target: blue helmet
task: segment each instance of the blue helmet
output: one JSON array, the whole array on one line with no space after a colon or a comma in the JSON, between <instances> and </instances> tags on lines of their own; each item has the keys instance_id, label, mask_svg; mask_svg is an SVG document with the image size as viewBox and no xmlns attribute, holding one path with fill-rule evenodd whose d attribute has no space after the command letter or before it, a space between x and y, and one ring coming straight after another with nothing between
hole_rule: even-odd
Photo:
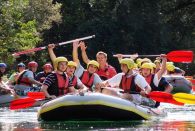
<instances>
[{"instance_id":1,"label":"blue helmet","mask_svg":"<svg viewBox=\"0 0 195 131\"><path fill-rule=\"evenodd\" d=\"M0 67L8 68L6 67L8 66L4 63L0 63Z\"/></svg>"},{"instance_id":2,"label":"blue helmet","mask_svg":"<svg viewBox=\"0 0 195 131\"><path fill-rule=\"evenodd\" d=\"M25 67L25 64L21 62L21 63L18 64L17 67Z\"/></svg>"}]
</instances>

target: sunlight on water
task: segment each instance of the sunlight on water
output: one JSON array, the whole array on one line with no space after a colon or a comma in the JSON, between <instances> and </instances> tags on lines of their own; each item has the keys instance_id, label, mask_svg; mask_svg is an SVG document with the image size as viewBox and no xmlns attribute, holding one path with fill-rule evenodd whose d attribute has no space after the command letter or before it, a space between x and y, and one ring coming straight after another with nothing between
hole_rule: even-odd
<instances>
[{"instance_id":1,"label":"sunlight on water","mask_svg":"<svg viewBox=\"0 0 195 131\"><path fill-rule=\"evenodd\" d=\"M165 110L168 112L166 117L155 117L154 119L146 121L116 121L118 122L110 121L83 121L85 122L79 121L53 122L38 122L37 119L37 112L38 108L32 108L15 111L11 111L7 108L1 108L0 111L0 130L7 131L13 130L16 131L24 131L28 130L33 131L38 131L43 129L46 130L110 130L138 130L136 131L143 130L152 130L150 131L157 130L162 130L167 131L165 130L178 131L186 131L184 130L192 131L195 127L195 107L174 107L174 105L171 109L169 105Z\"/></svg>"}]
</instances>

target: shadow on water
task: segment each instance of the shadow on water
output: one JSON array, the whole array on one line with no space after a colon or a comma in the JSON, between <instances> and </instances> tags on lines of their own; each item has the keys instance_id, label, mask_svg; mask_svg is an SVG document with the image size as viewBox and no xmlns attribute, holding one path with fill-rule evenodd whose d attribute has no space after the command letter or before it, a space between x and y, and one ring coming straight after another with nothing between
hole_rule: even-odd
<instances>
[{"instance_id":1,"label":"shadow on water","mask_svg":"<svg viewBox=\"0 0 195 131\"><path fill-rule=\"evenodd\" d=\"M69 130L93 130L114 129L125 129L131 127L131 129L132 129L137 126L143 123L142 122L142 121L111 121L67 121L69 122L65 121L67 122L42 122L40 123L40 127L43 129L55 129L60 130L64 129Z\"/></svg>"}]
</instances>

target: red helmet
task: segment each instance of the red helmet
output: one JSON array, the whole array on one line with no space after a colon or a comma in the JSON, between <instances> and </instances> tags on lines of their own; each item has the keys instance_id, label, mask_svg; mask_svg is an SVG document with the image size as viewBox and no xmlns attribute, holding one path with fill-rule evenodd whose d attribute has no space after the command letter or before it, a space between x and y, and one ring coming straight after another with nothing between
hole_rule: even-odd
<instances>
[{"instance_id":1,"label":"red helmet","mask_svg":"<svg viewBox=\"0 0 195 131\"><path fill-rule=\"evenodd\" d=\"M44 69L53 69L53 66L50 64L48 63L44 65L43 68Z\"/></svg>"},{"instance_id":2,"label":"red helmet","mask_svg":"<svg viewBox=\"0 0 195 131\"><path fill-rule=\"evenodd\" d=\"M28 63L28 68L33 67L38 67L38 63L34 61L32 61Z\"/></svg>"}]
</instances>

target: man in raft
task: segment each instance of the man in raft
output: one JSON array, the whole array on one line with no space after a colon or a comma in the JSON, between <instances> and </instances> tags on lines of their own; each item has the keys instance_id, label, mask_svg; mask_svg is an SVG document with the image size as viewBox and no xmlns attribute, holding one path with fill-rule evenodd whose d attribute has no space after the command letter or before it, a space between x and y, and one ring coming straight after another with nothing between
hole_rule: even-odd
<instances>
[{"instance_id":1,"label":"man in raft","mask_svg":"<svg viewBox=\"0 0 195 131\"><path fill-rule=\"evenodd\" d=\"M14 87L20 74L20 73L24 71L26 66L25 65L24 63L19 63L17 66L17 72L13 73L9 78L9 80L5 83L7 84L11 87Z\"/></svg>"},{"instance_id":2,"label":"man in raft","mask_svg":"<svg viewBox=\"0 0 195 131\"><path fill-rule=\"evenodd\" d=\"M118 87L124 90L124 93L118 93L117 91L109 89L105 89L101 90L102 93L123 98L137 103L142 103L143 97L146 97L147 95L151 90L151 88L144 78L144 77L139 74L134 72L133 69L134 65L134 61L133 60L128 58L123 58L125 59L121 59L120 62L122 73L119 73L113 77L103 82L104 84L104 86ZM138 94L133 94L133 93L137 93Z\"/></svg>"},{"instance_id":3,"label":"man in raft","mask_svg":"<svg viewBox=\"0 0 195 131\"><path fill-rule=\"evenodd\" d=\"M63 57L57 57L54 61L54 69L56 70L49 75L48 75L43 83L42 88L41 86L41 91L43 91L44 92L46 97L54 99L59 96L68 94L69 93L74 93L75 91L74 87L73 86L69 86L69 79L66 73L65 73L67 66L68 62L67 58Z\"/></svg>"},{"instance_id":4,"label":"man in raft","mask_svg":"<svg viewBox=\"0 0 195 131\"><path fill-rule=\"evenodd\" d=\"M75 90L74 93L78 92L82 92L83 91L87 89L85 88L87 88L75 74L75 72L77 68L77 63L73 61L69 61L67 65L67 67L66 71L65 71L69 79L69 86L73 86L75 89L79 89L77 90ZM51 59L54 64L54 60L56 59L56 56L53 50L55 47L55 45L53 44L49 44L48 47L48 51Z\"/></svg>"},{"instance_id":5,"label":"man in raft","mask_svg":"<svg viewBox=\"0 0 195 131\"><path fill-rule=\"evenodd\" d=\"M102 80L106 80L113 77L113 76L117 74L117 73L114 67L108 64L107 59L107 54L105 52L99 51L96 55L96 59L99 64L99 67L97 71L95 72L99 75ZM87 55L86 50L87 47L86 47L84 42L81 42L80 45L81 50L82 54L83 61L87 64L88 64L90 60L89 60Z\"/></svg>"},{"instance_id":6,"label":"man in raft","mask_svg":"<svg viewBox=\"0 0 195 131\"><path fill-rule=\"evenodd\" d=\"M24 70L24 71L20 73L18 78L14 89L18 95L22 96L26 96L27 92L34 91L39 91L39 88L37 88L33 87L33 84L40 86L43 84L35 80L35 72L37 71L38 63L34 61L32 61L28 63L28 70Z\"/></svg>"},{"instance_id":7,"label":"man in raft","mask_svg":"<svg viewBox=\"0 0 195 131\"><path fill-rule=\"evenodd\" d=\"M99 67L99 63L97 61L93 60L89 61L87 64L87 69L85 70L80 63L79 59L78 58L78 52L79 42L77 41L76 40L73 44L73 61L77 63L78 67L77 65L77 68L75 72L75 74L79 79L80 77L81 82L87 87L89 91L94 91L94 87L98 88L99 86L100 88L100 83L102 82L101 78L95 73L98 69Z\"/></svg>"},{"instance_id":8,"label":"man in raft","mask_svg":"<svg viewBox=\"0 0 195 131\"><path fill-rule=\"evenodd\" d=\"M43 83L43 82L48 75L52 72L53 68L53 67L50 63L46 63L43 67L43 71L40 72L36 75L35 79L40 82Z\"/></svg>"}]
</instances>

